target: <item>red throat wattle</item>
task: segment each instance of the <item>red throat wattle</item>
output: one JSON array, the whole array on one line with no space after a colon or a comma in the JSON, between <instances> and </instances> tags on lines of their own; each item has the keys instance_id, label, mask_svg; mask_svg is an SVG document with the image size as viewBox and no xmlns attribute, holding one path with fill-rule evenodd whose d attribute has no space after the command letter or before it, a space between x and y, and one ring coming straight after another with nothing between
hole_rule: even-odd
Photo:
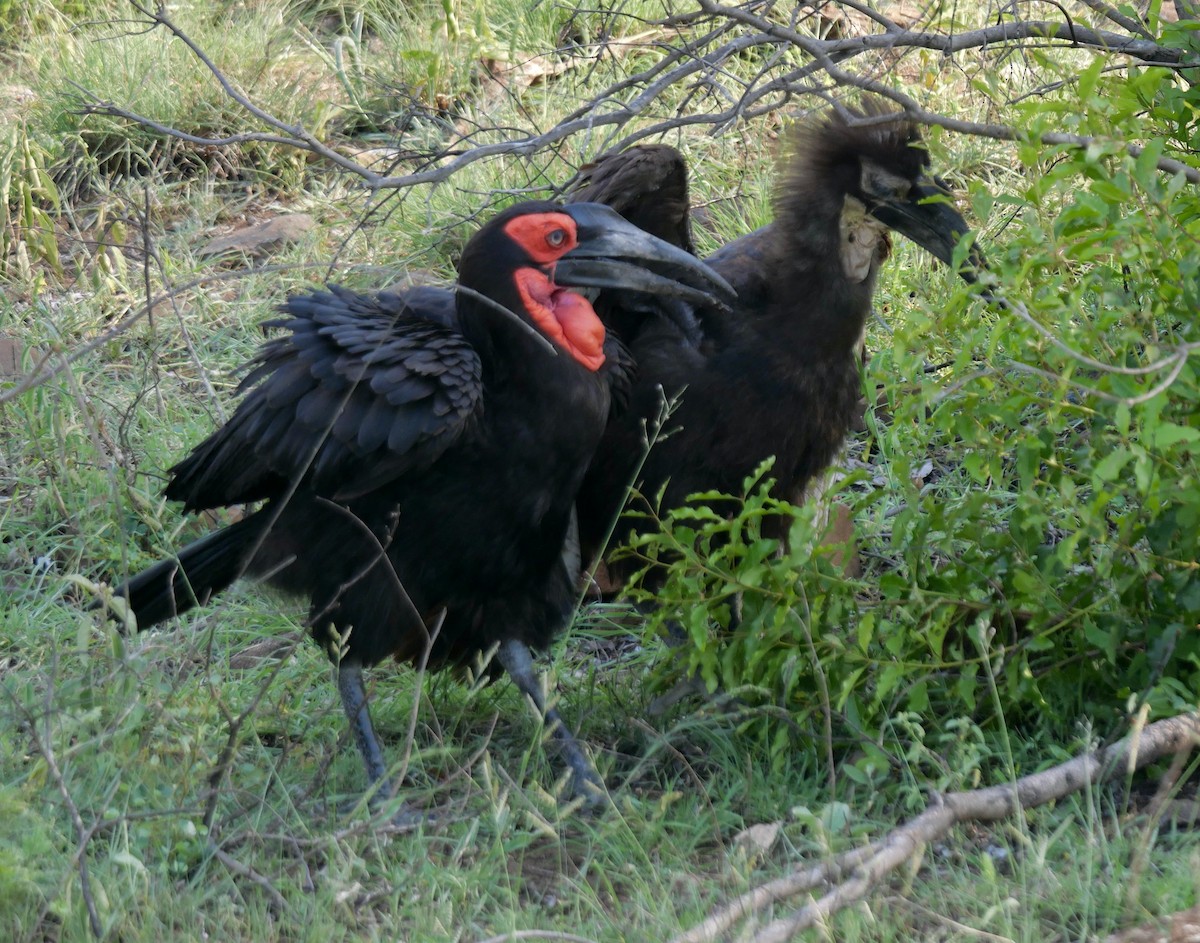
<instances>
[{"instance_id":1,"label":"red throat wattle","mask_svg":"<svg viewBox=\"0 0 1200 943\"><path fill-rule=\"evenodd\" d=\"M589 370L596 371L605 363L605 356L603 348L606 335L604 326L588 300L581 295L556 285L544 272L534 268L520 268L515 273L515 283L524 306L540 329L556 344L567 351L572 357Z\"/></svg>"}]
</instances>

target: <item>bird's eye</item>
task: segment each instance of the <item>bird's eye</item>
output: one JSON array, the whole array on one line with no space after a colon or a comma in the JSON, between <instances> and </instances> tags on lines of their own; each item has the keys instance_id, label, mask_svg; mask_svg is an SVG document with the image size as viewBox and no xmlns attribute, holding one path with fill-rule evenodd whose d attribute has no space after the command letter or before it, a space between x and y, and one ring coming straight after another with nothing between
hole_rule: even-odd
<instances>
[{"instance_id":1,"label":"bird's eye","mask_svg":"<svg viewBox=\"0 0 1200 943\"><path fill-rule=\"evenodd\" d=\"M562 229L554 229L547 233L546 237L546 241L549 246L556 249L561 247L566 242L566 232Z\"/></svg>"}]
</instances>

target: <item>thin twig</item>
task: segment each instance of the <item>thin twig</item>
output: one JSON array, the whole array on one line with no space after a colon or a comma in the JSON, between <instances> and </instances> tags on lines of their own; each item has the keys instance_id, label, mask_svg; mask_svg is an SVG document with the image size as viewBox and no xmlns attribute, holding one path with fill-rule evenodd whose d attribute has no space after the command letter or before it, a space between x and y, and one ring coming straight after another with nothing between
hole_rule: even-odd
<instances>
[{"instance_id":1,"label":"thin twig","mask_svg":"<svg viewBox=\"0 0 1200 943\"><path fill-rule=\"evenodd\" d=\"M549 930L513 930L478 942L481 943L512 943L512 941L533 940L545 940L562 941L562 943L595 943L592 939L572 934Z\"/></svg>"},{"instance_id":2,"label":"thin twig","mask_svg":"<svg viewBox=\"0 0 1200 943\"><path fill-rule=\"evenodd\" d=\"M154 297L151 291L151 261L157 268L161 279L165 282L167 278L167 267L153 240L151 225L151 209L150 188L148 184L144 187L144 203L141 216L141 224L143 239L143 285L146 302L145 309L148 325L153 332ZM170 304L178 322L181 337L192 361L199 379L220 421L224 423L227 417L220 398L212 384L208 371L193 341L175 294L169 294L166 299ZM157 360L155 360L155 377L157 381Z\"/></svg>"},{"instance_id":3,"label":"thin twig","mask_svg":"<svg viewBox=\"0 0 1200 943\"><path fill-rule=\"evenodd\" d=\"M374 172L332 150L301 126L287 124L255 104L250 98L236 88L199 45L167 16L165 5L160 5L154 10L136 0L130 0L132 6L154 23L163 27L187 46L192 53L212 74L227 95L252 115L294 141L299 142L299 146L311 151L345 170L362 175L369 181L377 176Z\"/></svg>"},{"instance_id":4,"label":"thin twig","mask_svg":"<svg viewBox=\"0 0 1200 943\"><path fill-rule=\"evenodd\" d=\"M231 871L253 882L264 890L280 913L287 913L290 909L288 903L282 894L271 882L267 877L249 866L244 864L233 857L216 844L210 844L209 849L214 858Z\"/></svg>"},{"instance_id":5,"label":"thin twig","mask_svg":"<svg viewBox=\"0 0 1200 943\"><path fill-rule=\"evenodd\" d=\"M209 789L206 797L202 820L211 835L212 834L221 786L232 764L241 729L256 710L277 677L287 663L287 656L278 659L247 705L236 717L226 709L223 701L217 697L217 705L228 723L228 731L223 749L209 776ZM291 644L292 652L301 640L297 636Z\"/></svg>"},{"instance_id":6,"label":"thin twig","mask_svg":"<svg viewBox=\"0 0 1200 943\"><path fill-rule=\"evenodd\" d=\"M885 28L884 32L848 38L817 39L776 23L743 7L730 7L708 0L699 0L705 26L716 20L718 27L670 52L650 69L618 81L548 130L471 147L467 138L436 152L421 156L420 169L400 176L383 176L337 152L300 126L292 126L259 107L233 84L190 36L161 10L152 13L145 5L132 0L135 9L179 39L215 77L224 92L243 109L273 130L214 138L188 134L106 101L87 90L81 90L96 111L133 121L180 140L218 147L259 140L303 149L322 157L340 170L356 175L372 190L405 188L444 181L472 162L502 156L528 157L575 134L590 136L605 125L620 128L645 113L665 91L700 73L714 91L722 88L712 80L726 59L756 45L783 45L801 49L814 63L757 85L769 72L762 69L727 111L684 115L677 109L672 117L625 136L622 147L644 136L703 122L717 128L777 109L800 91L815 89L806 83L819 70L839 85L875 92L900 104L910 119L961 133L1009 141L1021 140L1024 135L1011 126L970 122L933 113L881 81L842 69L838 64L863 53L893 51L904 48L933 49L948 57L968 49L1004 48L1026 43L1063 44L1131 57L1148 64L1169 67L1189 66L1194 56L1187 51L1158 44L1150 39L1054 21L1005 22L949 35ZM1043 144L1088 147L1095 138L1047 131L1038 138ZM1200 183L1200 171L1172 158L1159 157L1156 166L1165 173L1182 173L1190 183ZM716 47L713 43L726 36L734 23L753 28L758 34L738 36ZM1136 157L1143 149L1141 145L1120 142L1126 152ZM674 25L700 23L700 18L676 18ZM641 88L630 100L621 100L626 91ZM778 98L758 107L763 98L778 94ZM601 44L593 55L598 59L606 48Z\"/></svg>"},{"instance_id":7,"label":"thin twig","mask_svg":"<svg viewBox=\"0 0 1200 943\"><path fill-rule=\"evenodd\" d=\"M1125 15L1102 0L1081 0L1085 5L1131 33L1135 33L1152 42L1155 40L1152 33L1144 23Z\"/></svg>"},{"instance_id":8,"label":"thin twig","mask_svg":"<svg viewBox=\"0 0 1200 943\"><path fill-rule=\"evenodd\" d=\"M767 34L788 42L812 56L837 83L865 90L889 99L902 107L907 118L922 124L942 127L959 133L1010 141L1020 140L1023 136L1014 127L964 121L929 112L909 96L882 82L842 70L835 63L833 55L857 49L890 49L901 45L935 49L947 55L966 49L1008 43L1030 38L1053 39L1135 57L1151 63L1179 64L1183 57L1181 51L1116 34L1045 21L999 24L988 28L945 36L927 33L856 37L849 40L822 41L811 38L757 16L745 9L723 6L710 0L698 0L701 9L712 14L738 20ZM1092 137L1047 131L1037 138L1044 144L1086 148L1097 141ZM1189 182L1200 185L1200 170L1169 158L1159 158L1157 168L1168 173L1182 173ZM1136 158L1145 150L1140 145L1122 144L1127 153Z\"/></svg>"}]
</instances>

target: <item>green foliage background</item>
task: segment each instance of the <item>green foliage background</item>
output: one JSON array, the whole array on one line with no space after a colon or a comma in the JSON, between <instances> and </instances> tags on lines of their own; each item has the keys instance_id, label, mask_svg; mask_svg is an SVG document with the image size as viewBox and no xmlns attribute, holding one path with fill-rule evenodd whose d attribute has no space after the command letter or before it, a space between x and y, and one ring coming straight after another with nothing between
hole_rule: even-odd
<instances>
[{"instance_id":1,"label":"green foliage background","mask_svg":"<svg viewBox=\"0 0 1200 943\"><path fill-rule=\"evenodd\" d=\"M762 517L782 510L753 479L740 515L729 521L699 505L669 515L662 532L637 539L635 554L671 563L667 586L647 602L665 603L655 621L682 624L688 638L662 674L666 683L697 670L707 686L783 707L801 721L800 736L854 745L847 772L888 767L879 752L899 714L1037 726L1052 718L1097 717L1106 730L1144 703L1153 717L1195 707L1200 686L1200 386L1200 197L1182 175L1159 172L1157 158L1196 151L1200 90L1163 69L1107 75L1099 58L1063 93L1021 106L1017 122L1031 137L1051 131L1093 136L1098 143L1086 149L1030 143L1017 149L1023 186L1001 194L976 178L969 181L972 206L987 238L990 302L966 287L935 307L909 307L871 360L867 388L882 387L886 405L873 411L861 469L838 482L831 495L851 504L861 531L865 574L849 579L812 540L822 530L813 508L781 508L795 518L787 550L759 536ZM775 756L795 745L786 726L772 733ZM943 364L928 383L925 364ZM1136 158L1124 145L1146 142Z\"/></svg>"}]
</instances>

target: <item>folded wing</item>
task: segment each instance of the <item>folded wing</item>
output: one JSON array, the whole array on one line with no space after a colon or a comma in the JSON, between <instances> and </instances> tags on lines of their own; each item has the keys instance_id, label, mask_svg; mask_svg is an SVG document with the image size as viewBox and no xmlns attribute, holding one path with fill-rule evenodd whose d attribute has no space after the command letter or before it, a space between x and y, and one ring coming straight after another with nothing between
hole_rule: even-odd
<instances>
[{"instance_id":1,"label":"folded wing","mask_svg":"<svg viewBox=\"0 0 1200 943\"><path fill-rule=\"evenodd\" d=\"M344 500L368 492L404 474L431 465L447 448L470 434L480 410L482 392L480 359L457 327L453 292L428 287L368 297L333 285L330 290L290 298L281 309L286 316L265 324L288 332L268 342L252 362L239 390L245 394L233 417L172 469L166 497L183 502L188 511L277 497L296 484L329 499Z\"/></svg>"}]
</instances>

